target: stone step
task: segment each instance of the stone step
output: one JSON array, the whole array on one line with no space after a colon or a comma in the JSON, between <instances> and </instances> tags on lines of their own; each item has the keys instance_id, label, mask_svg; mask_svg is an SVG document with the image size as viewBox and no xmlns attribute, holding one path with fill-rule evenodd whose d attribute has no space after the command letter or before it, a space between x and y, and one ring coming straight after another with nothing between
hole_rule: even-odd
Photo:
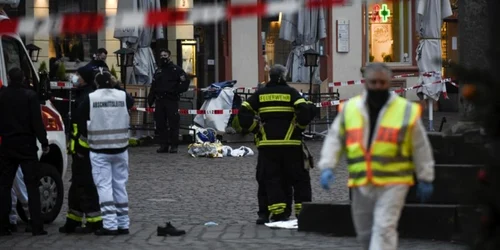
<instances>
[{"instance_id":1,"label":"stone step","mask_svg":"<svg viewBox=\"0 0 500 250\"><path fill-rule=\"evenodd\" d=\"M425 204L443 204L454 205L458 204L465 205L478 204L479 185L477 178L478 173L482 165L436 165L435 168L434 192L432 196ZM417 199L416 192L417 185L414 185L410 190L407 196L406 203L409 204L418 204L421 202Z\"/></svg>"},{"instance_id":2,"label":"stone step","mask_svg":"<svg viewBox=\"0 0 500 250\"><path fill-rule=\"evenodd\" d=\"M427 239L447 241L457 240L456 235L461 233L458 230L461 222L457 221L461 218L469 218L470 211L463 210L461 217L457 216L459 205L440 205L418 204L407 204L403 209L398 228L400 238L406 238ZM341 237L351 237L355 236L355 231L352 223L351 208L349 201L334 203L304 203L298 223L299 231L326 233Z\"/></svg>"},{"instance_id":3,"label":"stone step","mask_svg":"<svg viewBox=\"0 0 500 250\"><path fill-rule=\"evenodd\" d=\"M484 147L485 143L481 135L476 130L459 135L447 135L437 132L431 132L427 133L432 146L436 164L484 164L488 156L487 152Z\"/></svg>"}]
</instances>

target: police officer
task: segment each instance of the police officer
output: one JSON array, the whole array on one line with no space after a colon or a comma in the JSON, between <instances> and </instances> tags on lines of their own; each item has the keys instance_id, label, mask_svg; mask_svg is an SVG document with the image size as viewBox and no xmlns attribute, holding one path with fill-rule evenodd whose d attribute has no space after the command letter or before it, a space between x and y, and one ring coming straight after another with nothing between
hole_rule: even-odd
<instances>
[{"instance_id":1,"label":"police officer","mask_svg":"<svg viewBox=\"0 0 500 250\"><path fill-rule=\"evenodd\" d=\"M265 87L258 90L243 104L239 111L237 120L242 129L256 133L256 145L259 151L258 163L261 164L263 180L265 182L268 200L268 209L272 221L280 221L288 219L285 212L287 208L286 199L286 185L292 185L295 203L295 214L299 215L303 202L311 201L311 188L309 172L305 167L302 146L302 133L310 121L314 118L315 106L301 97L298 91L287 85L285 80L286 74L286 68L281 65L275 65L270 70L270 81Z\"/></svg>"},{"instance_id":2,"label":"police officer","mask_svg":"<svg viewBox=\"0 0 500 250\"><path fill-rule=\"evenodd\" d=\"M18 167L20 166L24 175L24 180L27 187L30 213L31 215L32 235L44 235L48 233L44 230L41 214L40 196L38 186L38 155L37 138L41 145L45 154L49 152L49 148L47 136L42 118L39 100L37 94L23 85L25 78L23 71L16 67L8 71L9 83L8 87L0 92L0 136L2 140L0 148L0 235L10 235L9 224L9 213L11 209L11 191Z\"/></svg>"},{"instance_id":3,"label":"police officer","mask_svg":"<svg viewBox=\"0 0 500 250\"><path fill-rule=\"evenodd\" d=\"M81 116L81 122L88 125L82 129L81 135L87 138L89 145L93 179L96 185L99 196L100 208L103 221L103 228L94 232L97 235L108 235L129 234L128 196L126 188L129 170L128 159L129 123L130 119L128 111L133 105L133 99L125 91L119 90L114 88L110 73L101 69L94 79L98 89L86 97L78 109Z\"/></svg>"},{"instance_id":4,"label":"police officer","mask_svg":"<svg viewBox=\"0 0 500 250\"><path fill-rule=\"evenodd\" d=\"M68 210L66 218L66 223L58 229L60 233L89 233L94 232L102 228L102 221L98 194L92 176L92 169L89 154L89 146L85 137L82 136L80 132L86 124L78 119L78 112L72 116L69 152L72 156L72 170L71 185L68 194ZM85 67L79 68L75 77L72 81L75 87L75 110L83 101L88 95L94 91L94 84L85 81L82 75L88 74ZM86 226L82 228L82 222L85 215Z\"/></svg>"},{"instance_id":5,"label":"police officer","mask_svg":"<svg viewBox=\"0 0 500 250\"><path fill-rule=\"evenodd\" d=\"M182 68L174 64L170 59L171 54L169 50L163 49L161 51L161 62L160 67L156 73L152 83L151 90L148 96L148 102L150 106L155 105L155 115L156 127L159 135L161 147L156 151L159 153L177 153L178 149L179 126L180 118L178 111L180 98L180 93L187 91L190 82L187 75Z\"/></svg>"}]
</instances>

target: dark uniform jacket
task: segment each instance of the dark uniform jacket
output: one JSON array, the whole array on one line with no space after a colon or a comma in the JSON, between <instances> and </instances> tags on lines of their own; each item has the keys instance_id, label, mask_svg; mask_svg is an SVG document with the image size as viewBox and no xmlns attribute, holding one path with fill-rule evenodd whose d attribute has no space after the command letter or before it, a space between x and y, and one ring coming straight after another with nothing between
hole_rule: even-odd
<instances>
[{"instance_id":1,"label":"dark uniform jacket","mask_svg":"<svg viewBox=\"0 0 500 250\"><path fill-rule=\"evenodd\" d=\"M176 101L180 101L180 92L183 92L180 88L181 84L184 85L189 85L189 80L186 74L182 68L171 62L157 70L153 79L150 92L148 96L148 104L152 106L156 100L165 99Z\"/></svg>"},{"instance_id":2,"label":"dark uniform jacket","mask_svg":"<svg viewBox=\"0 0 500 250\"><path fill-rule=\"evenodd\" d=\"M47 134L45 128L42 118L41 110L41 106L36 92L28 88L20 86L10 86L0 90L0 134L2 146L10 150L21 150L28 154L36 156L38 149L36 144L37 138L43 147L48 146Z\"/></svg>"},{"instance_id":3,"label":"dark uniform jacket","mask_svg":"<svg viewBox=\"0 0 500 250\"><path fill-rule=\"evenodd\" d=\"M246 101L242 105L238 113L238 116L235 122L240 124L232 127L239 127L244 131L250 132L254 133L257 147L270 146L302 146L302 133L307 125L311 122L315 115L315 107L312 103L307 101L300 95L298 91L287 85L285 81L280 83L272 82L268 82L266 86L258 90Z\"/></svg>"},{"instance_id":4,"label":"dark uniform jacket","mask_svg":"<svg viewBox=\"0 0 500 250\"><path fill-rule=\"evenodd\" d=\"M72 153L88 154L89 148L88 143L80 137L82 128L87 126L87 124L83 122L79 118L79 112L73 112L71 122L71 132L70 147L69 152ZM75 91L75 101L72 105L72 110L76 110L83 102L86 97L95 90L94 85L90 84L86 84L83 86L79 86Z\"/></svg>"}]
</instances>

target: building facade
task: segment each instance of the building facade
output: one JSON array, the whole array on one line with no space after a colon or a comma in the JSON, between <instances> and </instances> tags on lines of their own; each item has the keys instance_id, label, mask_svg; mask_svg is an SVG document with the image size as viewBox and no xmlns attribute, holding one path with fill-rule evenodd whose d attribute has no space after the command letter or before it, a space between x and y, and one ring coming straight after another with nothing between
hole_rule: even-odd
<instances>
[{"instance_id":1,"label":"building facade","mask_svg":"<svg viewBox=\"0 0 500 250\"><path fill-rule=\"evenodd\" d=\"M277 63L287 65L299 60L293 53L311 47L320 53L319 69L314 74L314 83L322 83L320 92L326 92L328 83L362 79L361 70L369 62L387 62L396 74L418 73L415 51L419 40L417 27L416 0L380 0L375 3L363 4L359 1L353 1L349 4L324 9L320 15L304 15L314 31L313 37L291 38L280 31L287 21L287 16L281 14L270 17L251 17L231 20L209 25L199 25L187 23L164 28L165 40L153 41L152 48L156 53L160 47L168 47L172 52L172 59L196 76L196 86L203 87L217 81L235 79L240 87L254 87L260 82L267 80L267 71L270 66ZM97 48L104 47L109 51L107 63L119 72L113 52L121 47L119 40L113 38L114 30L103 30L96 34L78 35L71 36L42 34L24 38L27 44L32 43L42 48L38 62L63 57L70 68L76 68L84 61L88 61ZM119 0L21 0L21 6L14 10L6 10L10 16L44 17L50 14L76 12L98 12L110 15L116 14ZM458 62L457 40L458 32L456 15L458 0L451 0L455 15L444 22L442 34L443 59ZM162 7L172 7L189 10L196 4L253 4L270 2L274 0L160 0ZM293 71L306 70L302 77L293 75L289 80L297 88L305 91L309 89L308 69L298 69L294 66ZM351 97L360 93L363 86L338 87L342 99ZM410 87L417 84L419 77L408 77L394 81L395 87ZM415 91L408 91L406 97L413 100L417 99ZM445 63L443 70L446 76Z\"/></svg>"},{"instance_id":2,"label":"building facade","mask_svg":"<svg viewBox=\"0 0 500 250\"><path fill-rule=\"evenodd\" d=\"M325 9L326 37L320 39L315 49L320 53L320 80L325 83L362 79L362 69L368 62L385 62L391 66L395 75L417 73L416 50L419 41L416 8L417 0L380 0L373 3L363 4L359 1L353 1L349 4ZM256 17L231 21L232 77L248 87L253 86L257 82L266 81L266 66L277 63L286 65L289 54L295 45L278 37L282 17ZM451 0L454 16L445 20L442 30L442 56L445 62L451 60L457 63L458 59L457 37L458 33L457 16L458 0ZM338 86L341 99L349 98L360 93L364 86ZM408 77L394 81L394 88L414 86L418 84L418 77ZM309 90L308 81L299 83L291 81L297 89ZM232 0L232 3L259 3L265 0ZM408 99L417 100L416 91L412 90L404 94ZM322 92L328 91L326 83L320 86ZM446 63L443 63L443 71L446 77Z\"/></svg>"}]
</instances>

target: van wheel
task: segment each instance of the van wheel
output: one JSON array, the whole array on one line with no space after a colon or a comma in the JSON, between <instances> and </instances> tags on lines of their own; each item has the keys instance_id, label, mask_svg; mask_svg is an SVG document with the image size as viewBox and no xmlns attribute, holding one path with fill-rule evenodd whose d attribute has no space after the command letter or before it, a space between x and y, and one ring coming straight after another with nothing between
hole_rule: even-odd
<instances>
[{"instance_id":1,"label":"van wheel","mask_svg":"<svg viewBox=\"0 0 500 250\"><path fill-rule=\"evenodd\" d=\"M61 210L64 198L64 189L63 182L61 176L55 167L51 165L45 163L41 163L40 167L40 175L39 188L41 203L42 219L46 224L51 223L56 219L59 214ZM20 202L18 202L17 207L17 211L18 215L23 221L27 222L27 218Z\"/></svg>"}]
</instances>

